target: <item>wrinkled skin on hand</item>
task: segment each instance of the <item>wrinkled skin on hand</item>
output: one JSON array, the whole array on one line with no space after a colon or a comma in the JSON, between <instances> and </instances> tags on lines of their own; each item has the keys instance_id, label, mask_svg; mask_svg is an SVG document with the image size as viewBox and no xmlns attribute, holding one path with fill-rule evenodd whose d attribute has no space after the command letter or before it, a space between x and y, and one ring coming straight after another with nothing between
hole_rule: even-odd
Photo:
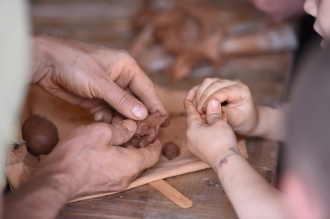
<instances>
[{"instance_id":1,"label":"wrinkled skin on hand","mask_svg":"<svg viewBox=\"0 0 330 219\"><path fill-rule=\"evenodd\" d=\"M134 135L136 128L136 123L130 119L117 124L96 123L89 125L79 127L65 139L61 140L57 146L45 159L38 170L36 174L43 175L43 174L57 176L63 184L60 188L65 188L65 192L69 199L72 199L84 195L108 191L119 191L123 190L144 170L151 167L158 161L161 151L161 144L158 138L154 143L139 149L132 147L125 148L118 146L129 140Z\"/></svg>"},{"instance_id":2,"label":"wrinkled skin on hand","mask_svg":"<svg viewBox=\"0 0 330 219\"><path fill-rule=\"evenodd\" d=\"M143 148L153 143L154 143L158 136L159 127L160 127L162 123L166 120L166 116L160 114L158 110L154 113L149 115L145 120L137 121L137 128L136 132L132 138L128 142L123 145L124 146L132 145L136 148Z\"/></svg>"},{"instance_id":3,"label":"wrinkled skin on hand","mask_svg":"<svg viewBox=\"0 0 330 219\"><path fill-rule=\"evenodd\" d=\"M147 118L148 112L153 113L159 110L162 115L168 115L158 96L152 82L128 53L122 50L115 50L104 47L86 44L82 42L39 34L34 37L34 48L35 52L32 81L37 84L47 92L55 96L72 104L77 105L89 110L94 116L95 121L111 122L113 117L113 109L126 117L135 120L141 120ZM164 126L169 125L169 120L165 120Z\"/></svg>"}]
</instances>

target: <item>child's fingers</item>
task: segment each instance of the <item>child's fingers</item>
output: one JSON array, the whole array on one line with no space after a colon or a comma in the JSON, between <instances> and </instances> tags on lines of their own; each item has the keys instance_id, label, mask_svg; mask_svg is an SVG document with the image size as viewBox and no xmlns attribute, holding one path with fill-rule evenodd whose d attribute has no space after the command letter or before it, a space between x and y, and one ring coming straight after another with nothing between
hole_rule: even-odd
<instances>
[{"instance_id":1,"label":"child's fingers","mask_svg":"<svg viewBox=\"0 0 330 219\"><path fill-rule=\"evenodd\" d=\"M222 115L221 106L220 102L216 99L213 99L209 101L207 106L206 117L207 122L211 125L212 124L219 120L222 120Z\"/></svg>"},{"instance_id":2,"label":"child's fingers","mask_svg":"<svg viewBox=\"0 0 330 219\"><path fill-rule=\"evenodd\" d=\"M212 95L212 99L216 97L213 94L216 92L221 89L226 87L235 85L239 82L236 81L224 80L217 80L212 83L205 89L198 102L197 103L197 111L202 111L203 108L207 109L206 108L207 104L206 100L210 99L211 94ZM221 102L219 103L224 102L219 100Z\"/></svg>"},{"instance_id":3,"label":"child's fingers","mask_svg":"<svg viewBox=\"0 0 330 219\"><path fill-rule=\"evenodd\" d=\"M194 100L196 96L196 94L200 86L201 85L198 85L189 90L189 93L188 91L186 98L184 98L192 101L194 101Z\"/></svg>"},{"instance_id":4,"label":"child's fingers","mask_svg":"<svg viewBox=\"0 0 330 219\"><path fill-rule=\"evenodd\" d=\"M185 101L184 99L184 104L187 116L187 122L188 128L194 124L199 124L203 123L202 119L199 113L197 112L195 107L191 101L191 100L186 99Z\"/></svg>"},{"instance_id":5,"label":"child's fingers","mask_svg":"<svg viewBox=\"0 0 330 219\"><path fill-rule=\"evenodd\" d=\"M206 89L214 82L220 80L219 78L206 78L199 87L198 91L197 89L196 98L195 96L197 103L198 103L200 99L200 98Z\"/></svg>"},{"instance_id":6,"label":"child's fingers","mask_svg":"<svg viewBox=\"0 0 330 219\"><path fill-rule=\"evenodd\" d=\"M221 103L225 101L226 101L228 106L231 105L231 107L234 107L239 104L243 101L247 99L248 96L250 96L250 92L247 86L243 84L239 83L234 85L223 88L219 90L218 90L209 96L205 102L206 106L207 105L209 101L215 98L219 100L220 102Z\"/></svg>"}]
</instances>

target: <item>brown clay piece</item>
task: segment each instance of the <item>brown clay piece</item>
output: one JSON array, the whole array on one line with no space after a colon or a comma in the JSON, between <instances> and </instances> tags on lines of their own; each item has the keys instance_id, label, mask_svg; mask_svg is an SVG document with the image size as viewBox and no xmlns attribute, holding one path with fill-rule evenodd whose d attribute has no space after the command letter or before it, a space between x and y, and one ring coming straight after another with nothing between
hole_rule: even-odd
<instances>
[{"instance_id":1,"label":"brown clay piece","mask_svg":"<svg viewBox=\"0 0 330 219\"><path fill-rule=\"evenodd\" d=\"M137 121L137 128L136 132L132 138L126 143L123 146L133 145L134 147L139 148L143 148L155 142L158 136L159 127L164 123L167 117L166 115L161 115L158 109L155 113L148 115L148 117L144 120Z\"/></svg>"},{"instance_id":2,"label":"brown clay piece","mask_svg":"<svg viewBox=\"0 0 330 219\"><path fill-rule=\"evenodd\" d=\"M25 121L22 127L22 134L23 138L26 142L27 148L31 153L37 155L50 153L59 141L58 131L55 125L46 117L42 115L37 114L30 117Z\"/></svg>"},{"instance_id":3,"label":"brown clay piece","mask_svg":"<svg viewBox=\"0 0 330 219\"><path fill-rule=\"evenodd\" d=\"M180 150L178 146L175 143L171 142L167 142L163 147L162 154L169 160L171 160L176 157L179 156L180 152Z\"/></svg>"}]
</instances>

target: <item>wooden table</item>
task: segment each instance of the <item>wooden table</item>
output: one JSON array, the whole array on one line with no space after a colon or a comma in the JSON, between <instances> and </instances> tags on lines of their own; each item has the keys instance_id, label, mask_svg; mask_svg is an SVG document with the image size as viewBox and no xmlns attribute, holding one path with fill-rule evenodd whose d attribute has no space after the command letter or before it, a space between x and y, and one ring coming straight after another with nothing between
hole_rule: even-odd
<instances>
[{"instance_id":1,"label":"wooden table","mask_svg":"<svg viewBox=\"0 0 330 219\"><path fill-rule=\"evenodd\" d=\"M85 218L177 218L233 218L237 217L214 171L210 169L204 170L165 179L171 185L194 202L193 208L183 209L178 207L150 185L146 185L112 195L68 204L62 209L58 216L59 219L72 218L80 219ZM50 32L91 43L108 46L114 48L128 48L134 34L130 23L133 15L144 6L145 1L139 0L122 1L118 0L107 1L103 0L92 1L60 0L32 0L31 6L33 29ZM276 53L274 54L262 55L245 58L235 58L228 60L226 65L218 69L212 76L231 79L239 79L249 86L257 104L265 104L279 102L283 99L287 78L291 69L292 57L290 53ZM276 186L279 149L279 143L255 138L248 138L247 143L250 164L271 184ZM163 75L152 75L152 80L162 85L183 89L187 89L202 81L203 77L193 77L178 83L170 84ZM218 1L218 5L228 7L247 7L252 10L243 0L224 1ZM210 4L214 1L206 1L194 0L194 4ZM267 68L260 68L254 64L260 62Z\"/></svg>"},{"instance_id":2,"label":"wooden table","mask_svg":"<svg viewBox=\"0 0 330 219\"><path fill-rule=\"evenodd\" d=\"M145 185L113 195L68 204L63 208L58 217L62 219L71 218L83 219L92 218L125 218L129 219L134 218L167 218L171 219L206 218L237 218L237 217L216 175L212 169L208 169L166 179L164 180L193 201L194 206L187 209L183 209L178 207L150 185ZM277 179L276 170L279 145L275 142L262 140L256 138L252 138L247 141L248 152L250 157L249 161L254 168L270 183L274 185Z\"/></svg>"}]
</instances>

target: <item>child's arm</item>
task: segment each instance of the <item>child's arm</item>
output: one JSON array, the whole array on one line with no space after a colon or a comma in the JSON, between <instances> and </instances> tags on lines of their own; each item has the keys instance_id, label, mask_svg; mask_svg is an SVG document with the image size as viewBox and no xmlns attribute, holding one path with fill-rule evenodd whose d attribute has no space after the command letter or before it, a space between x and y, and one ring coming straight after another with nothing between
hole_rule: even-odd
<instances>
[{"instance_id":1,"label":"child's arm","mask_svg":"<svg viewBox=\"0 0 330 219\"><path fill-rule=\"evenodd\" d=\"M286 124L285 124L287 112L288 105L286 104L282 106L274 106L276 105L270 106L257 106L258 121L253 129L248 133L245 134L247 135L261 137L267 139L282 141L284 141L286 137Z\"/></svg>"},{"instance_id":2,"label":"child's arm","mask_svg":"<svg viewBox=\"0 0 330 219\"><path fill-rule=\"evenodd\" d=\"M244 135L256 136L274 140L284 141L285 137L285 107L279 107L276 109L273 107L260 106L256 107L253 100L251 93L248 87L239 81L226 80L222 80L218 78L207 78L202 84L191 89L188 93L186 98L196 103L196 109L201 114L205 113L205 107L211 99L217 99L222 103L227 103L222 107L222 111L226 113L228 123L236 133Z\"/></svg>"},{"instance_id":3,"label":"child's arm","mask_svg":"<svg viewBox=\"0 0 330 219\"><path fill-rule=\"evenodd\" d=\"M220 104L218 100L213 99L208 102L206 112L206 120L202 119L201 115L197 111L193 103L189 100L185 100L185 107L187 115L187 148L215 169L222 184L239 218L251 218L255 219L262 218L286 218L285 210L281 202L281 197L280 192L267 183L249 164L238 152L236 138L231 128L222 118L222 113Z\"/></svg>"}]
</instances>

